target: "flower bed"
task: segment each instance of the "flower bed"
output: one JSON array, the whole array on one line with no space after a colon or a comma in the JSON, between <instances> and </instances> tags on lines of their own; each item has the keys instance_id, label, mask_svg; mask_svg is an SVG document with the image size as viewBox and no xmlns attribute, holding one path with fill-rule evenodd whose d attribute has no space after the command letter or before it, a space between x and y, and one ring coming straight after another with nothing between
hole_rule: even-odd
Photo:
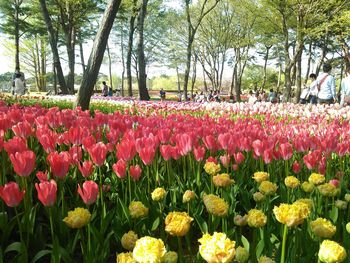
<instances>
[{"instance_id":1,"label":"flower bed","mask_svg":"<svg viewBox=\"0 0 350 263\"><path fill-rule=\"evenodd\" d=\"M1 252L5 261L58 262L115 262L117 253L121 263L132 257L138 262L232 262L234 258L238 262L274 262L315 262L318 256L322 262L343 262L349 249L349 235L346 228L350 215L348 167L350 138L349 134L350 126L345 110L338 111L330 107L303 108L298 105L284 104L277 105L265 104L256 105L242 104L192 104L127 102L123 100L119 112L107 114L97 111L92 114L78 110L12 105L0 104L1 198L0 228Z\"/></svg>"}]
</instances>

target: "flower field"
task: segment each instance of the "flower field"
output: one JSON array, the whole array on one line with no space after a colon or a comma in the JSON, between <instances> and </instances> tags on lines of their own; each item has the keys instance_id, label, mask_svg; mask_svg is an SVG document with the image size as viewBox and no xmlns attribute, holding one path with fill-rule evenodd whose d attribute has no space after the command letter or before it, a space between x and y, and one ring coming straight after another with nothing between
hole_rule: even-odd
<instances>
[{"instance_id":1,"label":"flower field","mask_svg":"<svg viewBox=\"0 0 350 263\"><path fill-rule=\"evenodd\" d=\"M52 107L9 105L0 100L0 148L1 152L0 203L0 262L140 262L290 262L324 262L329 263L350 262L350 206L349 174L350 128L348 108L311 107L289 104L209 104L159 102L111 101L119 110L111 113L93 112ZM96 98L94 104L109 105L102 99Z\"/></svg>"}]
</instances>

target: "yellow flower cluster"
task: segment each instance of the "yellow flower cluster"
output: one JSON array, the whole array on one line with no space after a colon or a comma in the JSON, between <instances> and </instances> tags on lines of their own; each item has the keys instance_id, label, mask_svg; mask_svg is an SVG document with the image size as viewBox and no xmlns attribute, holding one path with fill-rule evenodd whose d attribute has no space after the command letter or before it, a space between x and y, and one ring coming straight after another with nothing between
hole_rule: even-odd
<instances>
[{"instance_id":1,"label":"yellow flower cluster","mask_svg":"<svg viewBox=\"0 0 350 263\"><path fill-rule=\"evenodd\" d=\"M170 212L167 216L165 220L165 231L169 233L170 235L175 236L185 236L188 232L190 228L190 225L193 220L186 212Z\"/></svg>"},{"instance_id":2,"label":"yellow flower cluster","mask_svg":"<svg viewBox=\"0 0 350 263\"><path fill-rule=\"evenodd\" d=\"M196 196L194 191L188 190L187 189L183 195L183 203L187 203L194 199L195 199Z\"/></svg>"},{"instance_id":3,"label":"yellow flower cluster","mask_svg":"<svg viewBox=\"0 0 350 263\"><path fill-rule=\"evenodd\" d=\"M138 237L136 233L132 231L128 231L130 232L124 234L121 239L121 243L123 248L127 250L132 251L135 246L136 242L138 239Z\"/></svg>"},{"instance_id":4,"label":"yellow flower cluster","mask_svg":"<svg viewBox=\"0 0 350 263\"><path fill-rule=\"evenodd\" d=\"M324 184L318 186L317 188L321 194L322 195L326 197L334 197L338 195L339 191L338 187L337 189L333 184L328 183L324 183Z\"/></svg>"},{"instance_id":5,"label":"yellow flower cluster","mask_svg":"<svg viewBox=\"0 0 350 263\"><path fill-rule=\"evenodd\" d=\"M318 255L319 259L323 262L328 263L339 263L343 262L346 258L347 254L346 255L346 250L336 242L329 240L325 240L321 243Z\"/></svg>"},{"instance_id":6,"label":"yellow flower cluster","mask_svg":"<svg viewBox=\"0 0 350 263\"><path fill-rule=\"evenodd\" d=\"M134 249L133 250L133 258L138 262L160 263L163 256L165 255L166 251L163 241L160 239L152 238L154 237L145 236L136 241L136 244Z\"/></svg>"},{"instance_id":7,"label":"yellow flower cluster","mask_svg":"<svg viewBox=\"0 0 350 263\"><path fill-rule=\"evenodd\" d=\"M244 263L248 261L249 257L249 251L248 251L244 248L240 246L236 249L235 261L237 261L239 263Z\"/></svg>"},{"instance_id":8,"label":"yellow flower cluster","mask_svg":"<svg viewBox=\"0 0 350 263\"><path fill-rule=\"evenodd\" d=\"M153 201L159 201L163 199L165 197L166 193L165 189L160 187L158 188L157 188L151 193L151 197Z\"/></svg>"},{"instance_id":9,"label":"yellow flower cluster","mask_svg":"<svg viewBox=\"0 0 350 263\"><path fill-rule=\"evenodd\" d=\"M255 202L260 202L264 201L266 197L265 196L265 195L260 192L257 192L253 194L253 198Z\"/></svg>"},{"instance_id":10,"label":"yellow flower cluster","mask_svg":"<svg viewBox=\"0 0 350 263\"><path fill-rule=\"evenodd\" d=\"M266 196L272 195L276 193L277 189L278 188L276 184L269 181L263 181L259 186L259 191L265 195Z\"/></svg>"},{"instance_id":11,"label":"yellow flower cluster","mask_svg":"<svg viewBox=\"0 0 350 263\"><path fill-rule=\"evenodd\" d=\"M204 194L203 197L203 201L208 212L209 213L215 215L215 216L224 217L227 215L229 206L224 200L219 197L215 195L211 194L208 195Z\"/></svg>"},{"instance_id":12,"label":"yellow flower cluster","mask_svg":"<svg viewBox=\"0 0 350 263\"><path fill-rule=\"evenodd\" d=\"M346 202L350 202L350 194L345 194L344 198Z\"/></svg>"},{"instance_id":13,"label":"yellow flower cluster","mask_svg":"<svg viewBox=\"0 0 350 263\"><path fill-rule=\"evenodd\" d=\"M263 211L256 209L251 209L248 213L247 218L247 222L250 227L260 228L261 227L265 226L267 221L267 217L266 216L263 212Z\"/></svg>"},{"instance_id":14,"label":"yellow flower cluster","mask_svg":"<svg viewBox=\"0 0 350 263\"><path fill-rule=\"evenodd\" d=\"M129 252L127 253L121 253L117 255L117 257L116 262L119 263L137 263L135 259L133 258L132 253L133 252Z\"/></svg>"},{"instance_id":15,"label":"yellow flower cluster","mask_svg":"<svg viewBox=\"0 0 350 263\"><path fill-rule=\"evenodd\" d=\"M177 253L173 251L171 251L167 252L163 257L162 256L161 263L177 263L178 259L178 257Z\"/></svg>"},{"instance_id":16,"label":"yellow flower cluster","mask_svg":"<svg viewBox=\"0 0 350 263\"><path fill-rule=\"evenodd\" d=\"M275 261L274 260L270 258L265 256L261 256L258 261L258 263L275 263Z\"/></svg>"},{"instance_id":17,"label":"yellow flower cluster","mask_svg":"<svg viewBox=\"0 0 350 263\"><path fill-rule=\"evenodd\" d=\"M300 203L301 203L308 206L309 210L312 210L314 205L313 200L311 199L309 199L305 198L307 199L299 199L297 200L292 204L297 205Z\"/></svg>"},{"instance_id":18,"label":"yellow flower cluster","mask_svg":"<svg viewBox=\"0 0 350 263\"><path fill-rule=\"evenodd\" d=\"M346 201L341 200L337 200L335 201L335 205L338 209L342 210L346 210L347 209L347 205L348 205Z\"/></svg>"},{"instance_id":19,"label":"yellow flower cluster","mask_svg":"<svg viewBox=\"0 0 350 263\"><path fill-rule=\"evenodd\" d=\"M277 220L277 221L290 227L299 225L303 223L304 219L308 217L311 211L309 205L299 201L292 204L280 204L280 206L279 207L275 206L273 210L273 212Z\"/></svg>"},{"instance_id":20,"label":"yellow flower cluster","mask_svg":"<svg viewBox=\"0 0 350 263\"><path fill-rule=\"evenodd\" d=\"M311 193L314 189L315 188L314 184L304 181L306 182L303 182L301 187L303 191L307 193Z\"/></svg>"},{"instance_id":21,"label":"yellow flower cluster","mask_svg":"<svg viewBox=\"0 0 350 263\"><path fill-rule=\"evenodd\" d=\"M269 173L265 172L255 172L253 177L252 178L258 183L262 183L260 182L267 181L269 178Z\"/></svg>"},{"instance_id":22,"label":"yellow flower cluster","mask_svg":"<svg viewBox=\"0 0 350 263\"><path fill-rule=\"evenodd\" d=\"M68 211L68 216L63 219L67 226L71 228L80 228L88 224L90 220L91 216L90 212L86 209L82 208L76 208L72 211Z\"/></svg>"},{"instance_id":23,"label":"yellow flower cluster","mask_svg":"<svg viewBox=\"0 0 350 263\"><path fill-rule=\"evenodd\" d=\"M300 184L300 181L294 176L289 176L285 178L284 182L286 186L292 189L293 189L297 188Z\"/></svg>"},{"instance_id":24,"label":"yellow flower cluster","mask_svg":"<svg viewBox=\"0 0 350 263\"><path fill-rule=\"evenodd\" d=\"M317 236L321 238L331 238L336 232L336 228L329 220L322 218L318 218L315 220L310 222L310 227L313 233Z\"/></svg>"},{"instance_id":25,"label":"yellow flower cluster","mask_svg":"<svg viewBox=\"0 0 350 263\"><path fill-rule=\"evenodd\" d=\"M227 187L235 183L236 182L232 179L230 179L230 176L226 173L222 173L224 174L219 174L215 176L212 177L213 182L216 187Z\"/></svg>"},{"instance_id":26,"label":"yellow flower cluster","mask_svg":"<svg viewBox=\"0 0 350 263\"><path fill-rule=\"evenodd\" d=\"M313 173L309 176L308 181L314 185L318 185L324 183L325 181L325 176L321 174Z\"/></svg>"},{"instance_id":27,"label":"yellow flower cluster","mask_svg":"<svg viewBox=\"0 0 350 263\"><path fill-rule=\"evenodd\" d=\"M217 174L221 169L220 164L216 164L213 162L206 162L204 166L204 168L205 172L212 176Z\"/></svg>"},{"instance_id":28,"label":"yellow flower cluster","mask_svg":"<svg viewBox=\"0 0 350 263\"><path fill-rule=\"evenodd\" d=\"M148 215L148 210L150 210L141 203L143 202L137 201L132 201L129 206L129 211L130 215L133 219L145 217Z\"/></svg>"},{"instance_id":29,"label":"yellow flower cluster","mask_svg":"<svg viewBox=\"0 0 350 263\"><path fill-rule=\"evenodd\" d=\"M212 236L209 234L204 234L198 241L200 242L199 251L200 254L205 261L209 263L227 263L232 261L235 255L235 242L226 237L226 234L214 232Z\"/></svg>"}]
</instances>

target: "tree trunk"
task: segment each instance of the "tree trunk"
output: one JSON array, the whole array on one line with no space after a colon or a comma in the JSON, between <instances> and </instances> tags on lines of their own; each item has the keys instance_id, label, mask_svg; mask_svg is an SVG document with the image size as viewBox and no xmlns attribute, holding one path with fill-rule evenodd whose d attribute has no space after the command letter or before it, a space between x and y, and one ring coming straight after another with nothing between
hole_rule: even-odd
<instances>
[{"instance_id":1,"label":"tree trunk","mask_svg":"<svg viewBox=\"0 0 350 263\"><path fill-rule=\"evenodd\" d=\"M85 74L83 76L82 83L77 96L77 105L81 106L82 110L87 110L89 107L90 99L92 95L99 71L103 58L104 53L107 45L108 38L118 11L121 1L122 0L110 0L105 10L102 22L96 35L94 42L92 51L89 58L88 63Z\"/></svg>"},{"instance_id":2,"label":"tree trunk","mask_svg":"<svg viewBox=\"0 0 350 263\"><path fill-rule=\"evenodd\" d=\"M127 55L126 64L127 78L128 96L131 97L133 96L132 83L132 73L131 69L132 65L132 58L133 42L135 29L136 10L136 6L137 2L134 0L133 3L133 11L130 18L129 23L129 29L128 44Z\"/></svg>"},{"instance_id":3,"label":"tree trunk","mask_svg":"<svg viewBox=\"0 0 350 263\"><path fill-rule=\"evenodd\" d=\"M316 67L316 72L314 73L318 76L320 72L321 68L322 65L327 54L327 47L326 40L324 44L322 47L321 55Z\"/></svg>"},{"instance_id":4,"label":"tree trunk","mask_svg":"<svg viewBox=\"0 0 350 263\"><path fill-rule=\"evenodd\" d=\"M194 58L195 56L192 70L192 74L191 89L191 100L193 97L193 93L196 80L196 75L197 71L196 68L197 60L197 56L195 53Z\"/></svg>"},{"instance_id":5,"label":"tree trunk","mask_svg":"<svg viewBox=\"0 0 350 263\"><path fill-rule=\"evenodd\" d=\"M283 63L279 62L278 67L278 76L277 87L277 91L278 93L281 84L282 76L282 64Z\"/></svg>"},{"instance_id":6,"label":"tree trunk","mask_svg":"<svg viewBox=\"0 0 350 263\"><path fill-rule=\"evenodd\" d=\"M147 11L148 0L143 0L141 8L138 17L137 28L138 26L138 50L137 48L138 56L138 67L139 71L138 80L138 84L139 94L140 100L149 100L150 98L147 88L147 83L146 64L144 50L144 23Z\"/></svg>"},{"instance_id":7,"label":"tree trunk","mask_svg":"<svg viewBox=\"0 0 350 263\"><path fill-rule=\"evenodd\" d=\"M52 66L53 72L53 84L54 94L56 95L58 94L57 85L57 76L56 67L54 63L52 64L53 68Z\"/></svg>"},{"instance_id":8,"label":"tree trunk","mask_svg":"<svg viewBox=\"0 0 350 263\"><path fill-rule=\"evenodd\" d=\"M180 79L178 67L176 67L177 81L178 94L179 93L181 92L180 82Z\"/></svg>"},{"instance_id":9,"label":"tree trunk","mask_svg":"<svg viewBox=\"0 0 350 263\"><path fill-rule=\"evenodd\" d=\"M68 58L69 71L67 81L67 87L72 94L74 94L74 89L75 69L75 38L76 38L75 34L75 30L73 27L68 33L67 44L66 42Z\"/></svg>"},{"instance_id":10,"label":"tree trunk","mask_svg":"<svg viewBox=\"0 0 350 263\"><path fill-rule=\"evenodd\" d=\"M312 48L313 44L314 43L310 42L308 50L308 57L307 66L307 70L305 75L304 84L306 84L309 77L311 65L312 55Z\"/></svg>"},{"instance_id":11,"label":"tree trunk","mask_svg":"<svg viewBox=\"0 0 350 263\"><path fill-rule=\"evenodd\" d=\"M302 85L302 53L301 51L300 55L297 60L296 65L296 95L295 93L296 100L296 104L299 101L301 93Z\"/></svg>"},{"instance_id":12,"label":"tree trunk","mask_svg":"<svg viewBox=\"0 0 350 263\"><path fill-rule=\"evenodd\" d=\"M344 63L345 61L346 72L349 72L350 66L350 51L349 46L344 39L340 39L340 42L343 53Z\"/></svg>"},{"instance_id":13,"label":"tree trunk","mask_svg":"<svg viewBox=\"0 0 350 263\"><path fill-rule=\"evenodd\" d=\"M272 47L273 46L265 46L266 50L264 58L264 62L263 75L264 73L263 78L263 80L262 87L260 88L264 89L266 84L267 76L267 65L269 57L269 52Z\"/></svg>"},{"instance_id":14,"label":"tree trunk","mask_svg":"<svg viewBox=\"0 0 350 263\"><path fill-rule=\"evenodd\" d=\"M43 86L42 88L41 71L41 64L40 66L41 61L40 57L39 52L38 38L36 38L35 41L35 46L34 44L35 50L35 54L33 54L34 61L33 62L35 66L35 72L37 87L39 91L42 91Z\"/></svg>"},{"instance_id":15,"label":"tree trunk","mask_svg":"<svg viewBox=\"0 0 350 263\"><path fill-rule=\"evenodd\" d=\"M112 71L112 64L110 51L109 46L107 41L107 52L109 64L109 78L110 86L112 89L113 91L113 86Z\"/></svg>"},{"instance_id":16,"label":"tree trunk","mask_svg":"<svg viewBox=\"0 0 350 263\"><path fill-rule=\"evenodd\" d=\"M46 5L46 1L44 0L39 0L40 2L41 8L45 22L47 27L50 44L52 50L54 63L56 70L57 75L60 88L64 94L68 94L68 90L66 84L66 83L61 65L57 46L57 40L55 37L55 31L52 25L52 22Z\"/></svg>"},{"instance_id":17,"label":"tree trunk","mask_svg":"<svg viewBox=\"0 0 350 263\"><path fill-rule=\"evenodd\" d=\"M84 74L86 69L85 60L84 61L83 45L83 41L81 36L81 32L79 32L79 44L80 54L81 62L83 73Z\"/></svg>"},{"instance_id":18,"label":"tree trunk","mask_svg":"<svg viewBox=\"0 0 350 263\"><path fill-rule=\"evenodd\" d=\"M44 39L42 37L40 40L40 50L41 68L41 85L43 90L46 90L46 84L47 86L46 79L46 43Z\"/></svg>"},{"instance_id":19,"label":"tree trunk","mask_svg":"<svg viewBox=\"0 0 350 263\"><path fill-rule=\"evenodd\" d=\"M124 51L123 38L124 34L123 33L123 25L122 23L121 34L121 39L120 37L121 45L121 53L122 65L123 71L122 69L121 80L121 96L124 97L124 82L125 68L126 70L125 65Z\"/></svg>"},{"instance_id":20,"label":"tree trunk","mask_svg":"<svg viewBox=\"0 0 350 263\"><path fill-rule=\"evenodd\" d=\"M15 3L15 39L15 46L16 50L15 55L15 67L16 69L20 69L19 54L19 37L20 39L19 30L19 19L20 5L22 2L21 0L20 2L16 0Z\"/></svg>"}]
</instances>

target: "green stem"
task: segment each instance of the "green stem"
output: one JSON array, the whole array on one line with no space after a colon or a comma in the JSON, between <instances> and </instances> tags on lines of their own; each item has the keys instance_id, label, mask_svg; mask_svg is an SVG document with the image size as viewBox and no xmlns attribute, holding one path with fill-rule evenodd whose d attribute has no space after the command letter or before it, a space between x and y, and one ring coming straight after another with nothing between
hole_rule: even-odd
<instances>
[{"instance_id":1,"label":"green stem","mask_svg":"<svg viewBox=\"0 0 350 263\"><path fill-rule=\"evenodd\" d=\"M179 261L180 263L184 262L183 259L184 259L183 256L184 256L183 251L182 242L181 237L177 237L178 241L178 247L179 257Z\"/></svg>"},{"instance_id":2,"label":"green stem","mask_svg":"<svg viewBox=\"0 0 350 263\"><path fill-rule=\"evenodd\" d=\"M21 223L20 221L18 212L16 207L14 207L17 221L19 229L20 236L20 240L23 245L24 245L24 243L22 231Z\"/></svg>"},{"instance_id":3,"label":"green stem","mask_svg":"<svg viewBox=\"0 0 350 263\"><path fill-rule=\"evenodd\" d=\"M57 263L59 262L59 258L57 253L55 252L57 251L55 239L54 232L53 217L52 212L52 208L50 207L48 208L49 212L50 229L51 234L52 244L54 253L53 254L50 262Z\"/></svg>"},{"instance_id":4,"label":"green stem","mask_svg":"<svg viewBox=\"0 0 350 263\"><path fill-rule=\"evenodd\" d=\"M100 180L100 199L102 210L102 218L103 220L105 218L106 214L106 208L104 203L103 194L103 183L102 176L101 167L98 167ZM101 221L102 224L102 219Z\"/></svg>"},{"instance_id":5,"label":"green stem","mask_svg":"<svg viewBox=\"0 0 350 263\"><path fill-rule=\"evenodd\" d=\"M128 178L128 186L129 190L128 188L129 194L129 199L130 203L129 201L130 204L132 200L131 193L132 193L131 188L131 179L130 172L127 173L129 173Z\"/></svg>"},{"instance_id":6,"label":"green stem","mask_svg":"<svg viewBox=\"0 0 350 263\"><path fill-rule=\"evenodd\" d=\"M284 263L285 262L285 258L286 242L287 238L288 226L286 225L284 225L283 237L282 246L281 260L280 263Z\"/></svg>"}]
</instances>

